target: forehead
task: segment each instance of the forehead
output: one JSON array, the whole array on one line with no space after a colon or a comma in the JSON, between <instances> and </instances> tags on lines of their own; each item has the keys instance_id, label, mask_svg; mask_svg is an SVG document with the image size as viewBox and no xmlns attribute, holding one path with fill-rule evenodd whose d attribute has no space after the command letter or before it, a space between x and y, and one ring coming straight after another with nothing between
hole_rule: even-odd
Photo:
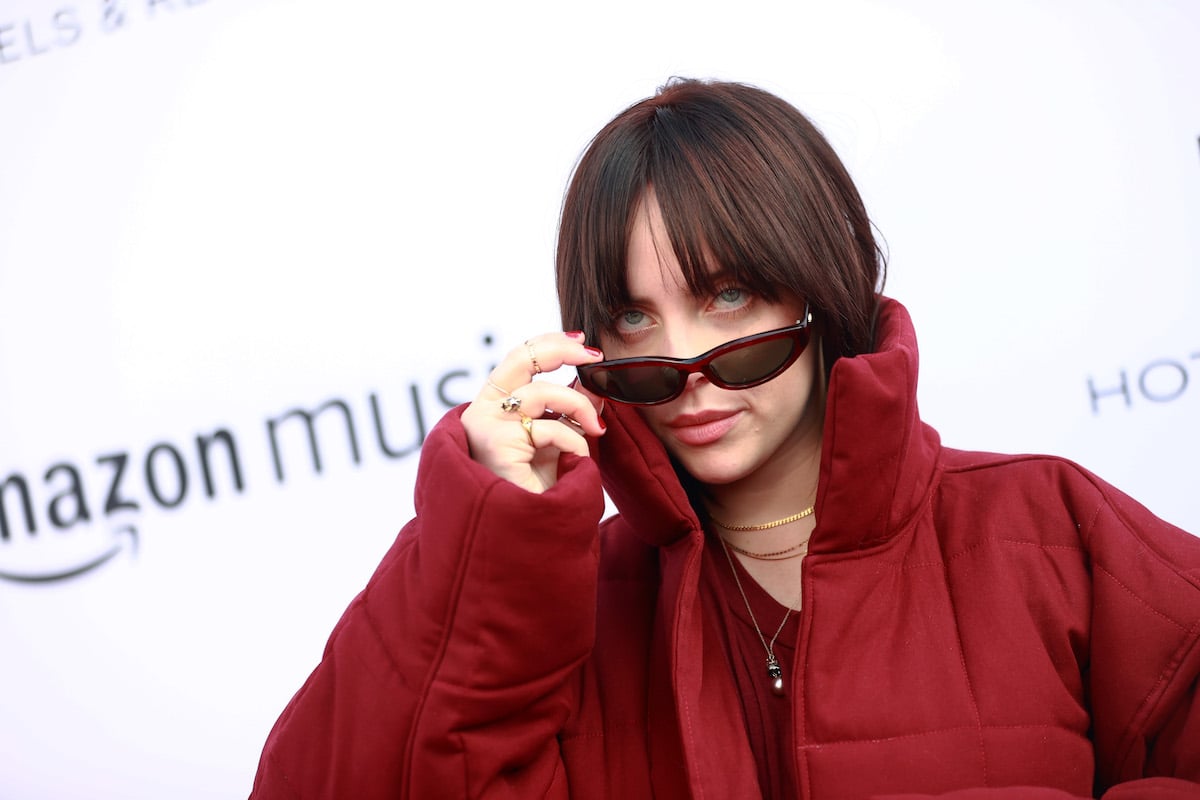
<instances>
[{"instance_id":1,"label":"forehead","mask_svg":"<svg viewBox=\"0 0 1200 800\"><path fill-rule=\"evenodd\" d=\"M625 276L626 287L631 299L639 300L678 295L695 295L697 287L690 286L680 261L673 248L660 206L652 190L648 190L634 212L627 246ZM716 272L710 260L710 275Z\"/></svg>"}]
</instances>

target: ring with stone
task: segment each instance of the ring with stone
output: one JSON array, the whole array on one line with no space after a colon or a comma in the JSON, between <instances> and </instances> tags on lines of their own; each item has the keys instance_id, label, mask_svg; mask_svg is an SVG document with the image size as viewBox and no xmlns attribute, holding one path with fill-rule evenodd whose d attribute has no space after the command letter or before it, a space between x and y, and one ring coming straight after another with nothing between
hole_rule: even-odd
<instances>
[{"instance_id":1,"label":"ring with stone","mask_svg":"<svg viewBox=\"0 0 1200 800\"><path fill-rule=\"evenodd\" d=\"M502 387L488 379L487 384L505 396L500 403L502 411L507 412L517 411L521 405L521 400L510 391Z\"/></svg>"},{"instance_id":2,"label":"ring with stone","mask_svg":"<svg viewBox=\"0 0 1200 800\"><path fill-rule=\"evenodd\" d=\"M520 423L525 432L527 438L531 447L536 449L536 445L533 438L533 419L522 413L520 415Z\"/></svg>"}]
</instances>

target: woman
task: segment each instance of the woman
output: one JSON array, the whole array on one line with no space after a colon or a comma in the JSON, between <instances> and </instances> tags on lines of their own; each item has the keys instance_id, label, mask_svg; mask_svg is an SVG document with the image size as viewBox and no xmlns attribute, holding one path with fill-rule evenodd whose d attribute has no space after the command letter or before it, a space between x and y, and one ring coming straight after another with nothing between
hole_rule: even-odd
<instances>
[{"instance_id":1,"label":"woman","mask_svg":"<svg viewBox=\"0 0 1200 800\"><path fill-rule=\"evenodd\" d=\"M622 113L597 135L575 171L564 205L557 266L565 333L538 335L503 359L473 403L443 420L425 444L416 490L417 513L331 636L323 661L281 716L265 747L255 797L861 798L903 793L967 798L1200 796L1200 550L1200 541L1163 522L1083 469L1056 458L969 453L947 449L916 414L916 339L904 308L878 295L882 265L859 195L831 148L802 114L771 94L743 85L679 81ZM532 379L565 366L579 368L579 388ZM601 481L621 513L602 523Z\"/></svg>"}]
</instances>

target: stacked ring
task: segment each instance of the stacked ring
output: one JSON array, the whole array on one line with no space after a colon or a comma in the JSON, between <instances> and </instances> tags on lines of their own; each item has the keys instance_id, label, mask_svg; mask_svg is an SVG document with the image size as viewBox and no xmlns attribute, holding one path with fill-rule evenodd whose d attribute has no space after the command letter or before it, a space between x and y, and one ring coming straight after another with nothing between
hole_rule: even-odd
<instances>
[{"instance_id":1,"label":"stacked ring","mask_svg":"<svg viewBox=\"0 0 1200 800\"><path fill-rule=\"evenodd\" d=\"M528 340L524 343L527 350L528 357L529 357L533 371L533 375L539 374L543 371L539 365L533 345Z\"/></svg>"}]
</instances>

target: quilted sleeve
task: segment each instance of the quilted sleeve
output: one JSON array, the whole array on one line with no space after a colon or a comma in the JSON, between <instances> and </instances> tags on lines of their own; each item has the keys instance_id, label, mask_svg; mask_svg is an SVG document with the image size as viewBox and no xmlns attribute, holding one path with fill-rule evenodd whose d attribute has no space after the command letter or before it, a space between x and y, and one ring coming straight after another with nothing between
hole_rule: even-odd
<instances>
[{"instance_id":1,"label":"quilted sleeve","mask_svg":"<svg viewBox=\"0 0 1200 800\"><path fill-rule=\"evenodd\" d=\"M1200 800L1200 698L1197 691L1200 672L1200 539L1159 519L1135 501L1076 466L1064 478L1063 490L1078 513L1079 534L1089 555L1092 575L1090 659L1086 677L1091 710L1096 769L1095 796L1108 800ZM1042 787L980 787L937 795L938 800L1067 800L1069 793ZM874 800L930 800L931 795L884 795Z\"/></svg>"},{"instance_id":2,"label":"quilted sleeve","mask_svg":"<svg viewBox=\"0 0 1200 800\"><path fill-rule=\"evenodd\" d=\"M1092 518L1081 521L1081 534L1092 557L1092 616L1091 667L1087 674L1097 766L1097 789L1107 800L1132 800L1136 798L1200 798L1200 698L1196 697L1200 672L1200 540L1163 521L1117 490L1096 480L1101 499Z\"/></svg>"},{"instance_id":3,"label":"quilted sleeve","mask_svg":"<svg viewBox=\"0 0 1200 800\"><path fill-rule=\"evenodd\" d=\"M1089 688L1097 766L1097 790L1110 789L1105 798L1157 797L1125 783L1145 777L1175 778L1196 782L1195 793L1200 798L1200 706L1196 697L1200 663L1200 540L1161 520L1128 497L1100 483L1103 499L1092 520L1085 520L1081 531L1092 558L1092 622Z\"/></svg>"},{"instance_id":4,"label":"quilted sleeve","mask_svg":"<svg viewBox=\"0 0 1200 800\"><path fill-rule=\"evenodd\" d=\"M566 797L566 786L556 737L572 708L568 678L589 655L594 637L599 519L604 511L599 476L592 460L564 456L557 485L537 496L499 478L471 460L456 412L434 428L423 450L416 494L416 518L406 526L362 593L350 605L330 637L322 660L279 718L266 743L251 797L260 798Z\"/></svg>"}]
</instances>

